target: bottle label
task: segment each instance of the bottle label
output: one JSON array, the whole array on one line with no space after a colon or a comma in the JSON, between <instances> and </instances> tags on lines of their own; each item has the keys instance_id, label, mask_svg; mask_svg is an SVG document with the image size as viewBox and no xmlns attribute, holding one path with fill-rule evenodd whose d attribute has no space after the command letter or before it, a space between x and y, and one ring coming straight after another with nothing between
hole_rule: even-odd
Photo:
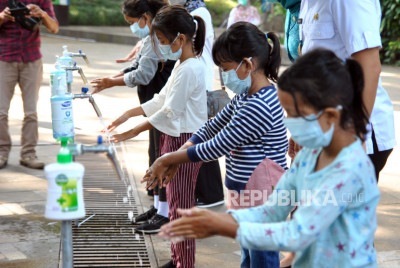
<instances>
[{"instance_id":1,"label":"bottle label","mask_svg":"<svg viewBox=\"0 0 400 268\"><path fill-rule=\"evenodd\" d=\"M51 100L52 116L53 136L54 138L65 137L75 137L74 128L73 116L72 101L69 99L65 100Z\"/></svg>"},{"instance_id":2,"label":"bottle label","mask_svg":"<svg viewBox=\"0 0 400 268\"><path fill-rule=\"evenodd\" d=\"M60 205L62 213L63 212L70 212L77 211L78 209L78 197L77 190L78 178L75 177L69 178L64 174L59 174L56 178L56 184L61 187L61 195L57 200L57 201Z\"/></svg>"}]
</instances>

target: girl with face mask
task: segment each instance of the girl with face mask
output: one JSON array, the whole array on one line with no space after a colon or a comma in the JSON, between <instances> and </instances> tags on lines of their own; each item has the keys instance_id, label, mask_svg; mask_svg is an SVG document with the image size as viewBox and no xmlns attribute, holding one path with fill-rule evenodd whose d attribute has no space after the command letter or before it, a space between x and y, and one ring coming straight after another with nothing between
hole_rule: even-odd
<instances>
[{"instance_id":1,"label":"girl with face mask","mask_svg":"<svg viewBox=\"0 0 400 268\"><path fill-rule=\"evenodd\" d=\"M205 66L198 58L202 53L205 37L205 23L199 16L192 16L182 7L174 5L162 8L156 15L153 20L150 34L153 47L161 58L177 61L169 79L163 89L150 100L138 107L131 109L111 124L108 130L113 130L128 118L141 115L147 116L147 120L129 131L114 135L113 141L118 142L135 137L143 131L155 128L161 132L160 145L160 151L162 155L179 149L191 137L193 132L202 126L207 119L207 107L205 90ZM177 208L189 208L194 206L194 188L201 163L191 163L172 167L176 174L174 182L169 184L166 188L167 199L169 207L169 220L178 219ZM195 241L191 240L171 245L171 254L172 260L163 267L194 267L195 249ZM166 221L161 220L150 225L135 228L136 230L145 233L156 224L160 227ZM147 187L152 189L156 184Z\"/></svg>"},{"instance_id":2,"label":"girl with face mask","mask_svg":"<svg viewBox=\"0 0 400 268\"><path fill-rule=\"evenodd\" d=\"M278 38L275 34L271 33L267 36L255 26L246 22L240 22L233 25L216 40L212 52L214 61L223 71L223 78L226 86L237 94L232 100L215 118L208 120L204 126L195 133L180 151L169 154L157 159L146 175L144 180L151 181L156 177L161 178L167 177L164 182L158 181L159 184L173 183L175 179L169 172L176 164L209 161L226 155L226 172L225 185L228 189L231 196L240 196L235 200L239 200L244 190L248 190L248 182L253 172L262 161L270 161L272 165L283 172L286 167L286 155L288 143L283 122L284 114L278 99L276 88L270 82L276 81L280 62L280 46ZM242 267L279 267L279 256L277 252L272 252L242 249ZM258 187L251 190L262 192L267 189ZM237 204L241 207L248 207L248 204Z\"/></svg>"},{"instance_id":3,"label":"girl with face mask","mask_svg":"<svg viewBox=\"0 0 400 268\"><path fill-rule=\"evenodd\" d=\"M137 86L137 91L140 103L142 104L152 99L155 94L159 93L162 88L166 83L176 62L157 55L153 48L149 34L152 26L152 20L161 7L167 6L163 0L125 0L123 4L122 11L125 20L129 23L133 34L142 39L142 43L141 48L136 58L129 67L125 68L118 74L114 76L95 79L91 83L94 89L93 94L115 86L127 86L132 88ZM148 211L131 219L134 224L147 224L148 219L152 221L153 230L148 230L149 233L158 233L159 227L153 227L163 223L168 222L168 208L165 189L148 191L150 195L154 195L154 204ZM156 129L149 129L149 146L148 150L149 160L149 167L159 157L159 148L160 132ZM113 123L114 125L121 124L129 118L128 111L125 115L120 117L118 121Z\"/></svg>"},{"instance_id":4,"label":"girl with face mask","mask_svg":"<svg viewBox=\"0 0 400 268\"><path fill-rule=\"evenodd\" d=\"M297 252L293 267L377 267L376 252L373 244L375 231L377 226L376 211L380 196L375 177L373 164L364 151L362 143L367 132L368 114L362 99L364 84L362 68L358 62L350 58L344 62L329 50L320 49L309 52L301 57L281 75L278 81L278 93L279 99L287 114L285 122L295 141L304 147L296 156L291 169L284 174L273 193L265 204L256 208L231 211L226 214L218 214L207 210L195 209L178 211L184 218L163 226L161 236L170 239L175 237L194 238L202 238L217 234L237 239L242 246L252 249L280 250ZM298 208L291 221L286 221L288 215L296 204Z\"/></svg>"}]
</instances>

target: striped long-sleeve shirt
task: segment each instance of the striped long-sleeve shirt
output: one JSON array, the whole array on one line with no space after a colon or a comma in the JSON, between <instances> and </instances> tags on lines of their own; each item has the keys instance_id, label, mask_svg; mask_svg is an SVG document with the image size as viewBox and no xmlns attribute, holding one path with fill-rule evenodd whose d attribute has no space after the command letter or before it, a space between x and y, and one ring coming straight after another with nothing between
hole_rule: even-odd
<instances>
[{"instance_id":1,"label":"striped long-sleeve shirt","mask_svg":"<svg viewBox=\"0 0 400 268\"><path fill-rule=\"evenodd\" d=\"M270 86L261 89L257 92L249 96L246 93L237 95L231 101L216 117L207 121L203 127L194 134L190 140L196 145L188 148L188 156L192 162L201 161L209 161L220 157L226 154L226 175L225 184L228 189L237 191L244 190L247 182L257 165L266 158L271 159L286 169L286 155L288 144L286 130L282 120L284 117L283 110L278 99L276 90L274 86Z\"/></svg>"}]
</instances>

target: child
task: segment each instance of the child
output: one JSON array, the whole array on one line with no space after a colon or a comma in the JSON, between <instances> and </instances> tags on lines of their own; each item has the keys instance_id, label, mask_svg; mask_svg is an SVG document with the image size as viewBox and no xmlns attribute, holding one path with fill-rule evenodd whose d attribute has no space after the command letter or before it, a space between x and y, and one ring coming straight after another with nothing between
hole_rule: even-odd
<instances>
[{"instance_id":1,"label":"child","mask_svg":"<svg viewBox=\"0 0 400 268\"><path fill-rule=\"evenodd\" d=\"M125 85L129 87L133 87L137 86L137 91L140 103L142 104L152 99L155 93L159 93L169 78L175 62L158 56L153 49L149 33L152 26L152 20L160 8L167 5L163 0L125 0L122 9L125 20L131 25L130 27L133 33L143 40L141 49L136 58L129 67L123 69L121 73L113 77L107 77L95 79L91 83L94 89L93 93L97 93L109 88L120 85ZM168 207L165 189L155 189L148 193L154 196L154 205L147 211L131 219L134 224L144 222L143 224L147 225L147 221L159 214L158 218L168 218ZM156 128L149 130L149 146L148 150L149 158L149 167L159 157L159 147L160 133ZM148 230L148 232L158 232L159 227L152 230Z\"/></svg>"},{"instance_id":2,"label":"child","mask_svg":"<svg viewBox=\"0 0 400 268\"><path fill-rule=\"evenodd\" d=\"M161 157L151 166L144 180L151 181L154 177L161 178L166 177L165 184L172 179L170 167L180 163L207 161L226 155L226 187L237 195L247 188L250 183L249 179L256 167L266 159L276 165L283 171L286 167L286 153L288 144L286 134L286 129L283 123L284 114L278 99L276 90L269 80L276 81L280 62L280 47L278 37L272 33L268 33L268 37L255 26L247 22L240 22L233 25L216 40L212 51L214 62L222 68L225 85L237 94L232 100L215 118L211 119L199 130L192 137L181 150ZM242 267L279 267L279 257L277 252L267 252L242 248ZM262 192L267 189L255 188L254 191ZM270 45L268 39L272 42L274 46Z\"/></svg>"},{"instance_id":3,"label":"child","mask_svg":"<svg viewBox=\"0 0 400 268\"><path fill-rule=\"evenodd\" d=\"M128 111L120 118L115 121L108 127L110 131L130 117L141 115L146 115L148 120L125 133L114 135L114 141L119 142L136 136L141 132L149 129L156 128L161 132L160 150L162 154L178 150L191 136L193 132L202 126L207 119L207 107L205 89L205 67L197 57L202 53L205 37L205 25L203 20L197 16L192 17L182 6L169 6L161 9L154 18L151 31L153 47L159 47L160 53L170 60L178 60L166 85L153 99L135 108ZM194 204L194 189L198 172L200 167L200 163L194 163L179 166L174 182L167 186L167 196L169 208L169 217L172 221L178 217L177 208L191 208ZM180 267L194 267L195 241L191 240L171 246L172 254L172 260L165 267L176 265ZM153 218L154 224L160 226L169 220L161 218ZM146 231L144 227L136 231Z\"/></svg>"},{"instance_id":4,"label":"child","mask_svg":"<svg viewBox=\"0 0 400 268\"><path fill-rule=\"evenodd\" d=\"M376 226L376 208L380 196L372 163L364 151L362 141L365 137L368 118L362 99L364 81L361 67L355 60L349 59L344 62L331 51L319 49L312 51L301 57L281 75L278 81L278 96L287 113L286 124L295 142L304 147L297 155L291 169L281 178L274 193L264 205L254 208L232 211L227 214L219 214L199 209L180 211L183 218L164 226L160 235L167 238L174 237L201 238L216 234L236 238L242 246L255 249L295 251L296 256L292 267L377 267L376 254L373 243ZM298 208L292 220L284 221L295 204Z\"/></svg>"}]
</instances>

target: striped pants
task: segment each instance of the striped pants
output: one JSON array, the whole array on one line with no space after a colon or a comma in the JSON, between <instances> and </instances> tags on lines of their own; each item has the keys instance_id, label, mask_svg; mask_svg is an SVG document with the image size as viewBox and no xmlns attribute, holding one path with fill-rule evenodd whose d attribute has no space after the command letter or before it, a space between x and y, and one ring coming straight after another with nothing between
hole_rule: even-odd
<instances>
[{"instance_id":1,"label":"striped pants","mask_svg":"<svg viewBox=\"0 0 400 268\"><path fill-rule=\"evenodd\" d=\"M196 180L202 162L195 163L181 164L174 178L167 186L167 200L169 207L169 219L172 221L180 217L177 212L178 208L188 209L194 206L195 200L195 192ZM194 239L174 244L171 244L171 257L175 265L179 268L190 268L195 266L195 253L196 247ZM169 152L173 152L179 149L192 135L191 133L183 133L178 137L173 137L163 133L161 133L160 146L162 155Z\"/></svg>"}]
</instances>

